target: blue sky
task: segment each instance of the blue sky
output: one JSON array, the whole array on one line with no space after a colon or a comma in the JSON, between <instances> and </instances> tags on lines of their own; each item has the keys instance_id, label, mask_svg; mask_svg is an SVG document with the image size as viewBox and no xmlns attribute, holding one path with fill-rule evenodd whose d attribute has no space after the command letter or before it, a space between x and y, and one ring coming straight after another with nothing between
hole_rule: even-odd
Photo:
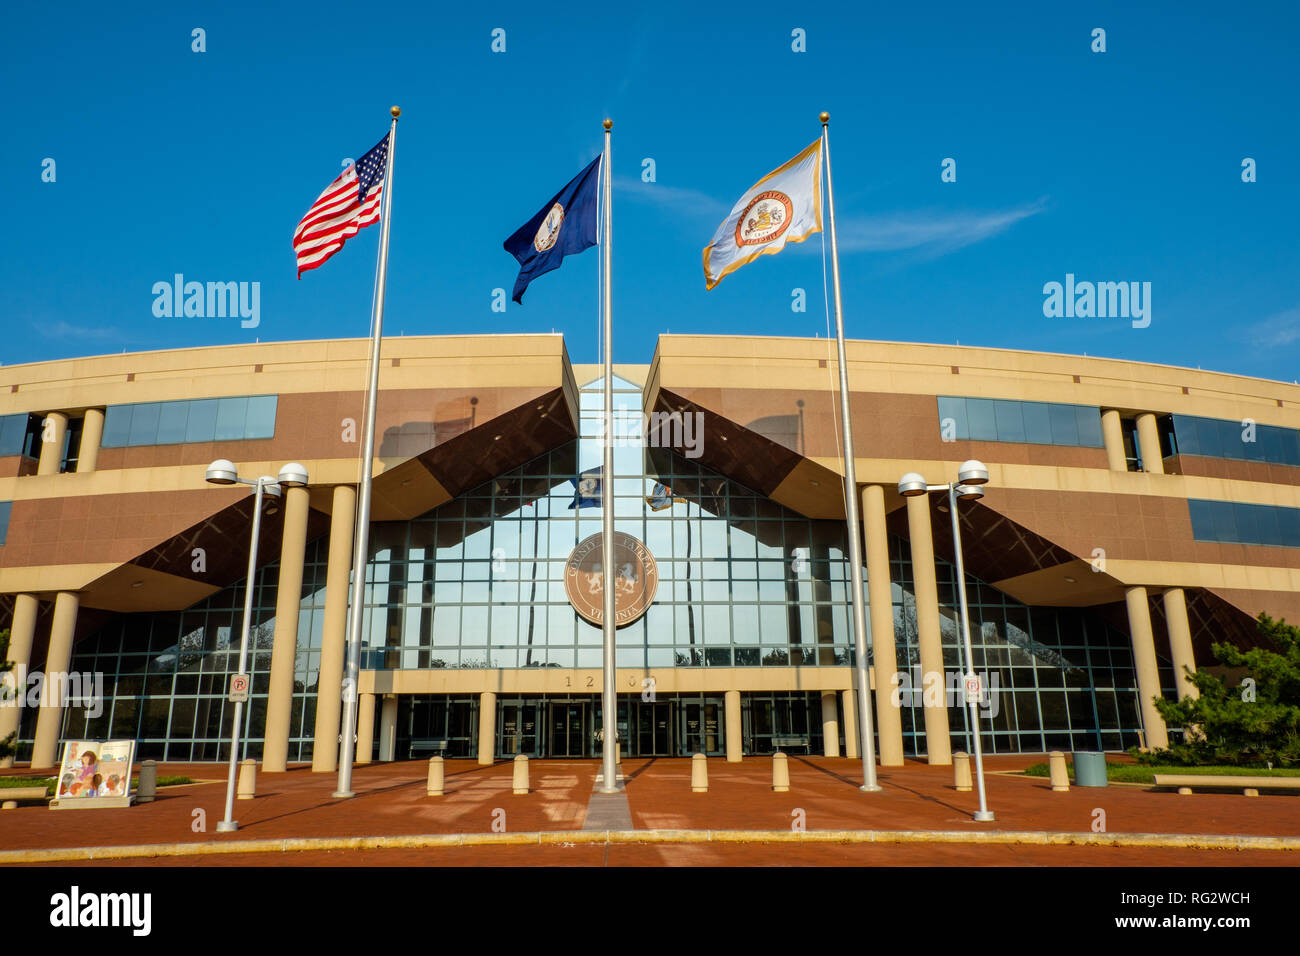
<instances>
[{"instance_id":1,"label":"blue sky","mask_svg":"<svg viewBox=\"0 0 1300 956\"><path fill-rule=\"evenodd\" d=\"M1294 3L1074 3L750 5L603 4L586 12L561 12L558 4L498 4L451 11L441 4L244 3L59 6L11 1L0 41L0 91L6 104L0 166L16 207L0 242L5 364L101 353L241 342L367 335L378 227L367 228L326 265L296 281L290 235L303 212L342 166L382 138L392 103L400 104L386 329L392 334L564 331L573 361L596 361L595 249L534 282L521 305L491 311L493 288L511 289L517 266L500 244L599 151L603 116L614 118L614 285L616 361L648 362L659 332L826 335L819 238L744 267L706 294L700 253L733 203L752 183L818 137L817 112L829 109L848 336L1105 355L1293 380L1300 372L1300 144L1294 40L1300 20ZM1081 280L1151 282L1152 325L1139 330L1126 319L1044 318L1042 286L1069 273ZM151 287L179 272L191 280L260 282L261 322L254 330L231 318L155 318ZM792 288L807 289L808 311L791 312ZM957 183L940 182L943 158L957 160ZM1256 159L1258 182L1240 181L1244 157ZM506 53L491 52L492 29L506 30ZM191 51L193 28L206 30L206 53ZM1090 51L1096 27L1106 29L1106 53ZM643 158L655 160L656 183L641 182ZM793 29L805 30L807 52L791 51ZM41 182L44 158L55 159L55 182Z\"/></svg>"}]
</instances>

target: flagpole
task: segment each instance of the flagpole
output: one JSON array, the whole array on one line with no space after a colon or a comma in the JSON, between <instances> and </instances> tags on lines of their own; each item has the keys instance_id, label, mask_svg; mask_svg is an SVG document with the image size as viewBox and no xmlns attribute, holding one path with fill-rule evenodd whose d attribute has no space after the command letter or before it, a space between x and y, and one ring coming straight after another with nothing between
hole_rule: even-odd
<instances>
[{"instance_id":1,"label":"flagpole","mask_svg":"<svg viewBox=\"0 0 1300 956\"><path fill-rule=\"evenodd\" d=\"M353 575L347 632L347 657L343 684L344 704L336 798L350 798L354 796L351 786L356 740L361 638L370 519L374 439L391 214L395 149L395 132L401 108L394 106L389 110L392 117L382 191L381 228L372 312L372 336L367 397L361 451L361 461L352 568Z\"/></svg>"},{"instance_id":2,"label":"flagpole","mask_svg":"<svg viewBox=\"0 0 1300 956\"><path fill-rule=\"evenodd\" d=\"M614 519L613 406L612 297L611 284L612 262L612 196L610 166L612 120L603 120L604 150L601 164L604 233L602 245L603 279L603 316L604 362L603 375L604 409L602 488L603 658L602 722L602 770L601 793L617 793L616 768L617 729L615 648L616 572L614 564Z\"/></svg>"},{"instance_id":3,"label":"flagpole","mask_svg":"<svg viewBox=\"0 0 1300 956\"><path fill-rule=\"evenodd\" d=\"M850 410L849 389L843 320L828 132L829 113L823 111L819 116L822 124L822 142L826 165L826 178L838 355L840 400L843 436L844 474L850 572L858 694L860 748L863 764L863 791L874 792L882 789L877 781L874 731L867 659L866 625L855 461Z\"/></svg>"}]
</instances>

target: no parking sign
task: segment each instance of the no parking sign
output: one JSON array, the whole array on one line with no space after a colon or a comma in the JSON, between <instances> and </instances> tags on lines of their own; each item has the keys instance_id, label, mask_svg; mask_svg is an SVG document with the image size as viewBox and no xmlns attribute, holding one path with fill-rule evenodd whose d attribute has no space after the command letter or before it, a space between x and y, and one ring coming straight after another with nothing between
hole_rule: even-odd
<instances>
[{"instance_id":1,"label":"no parking sign","mask_svg":"<svg viewBox=\"0 0 1300 956\"><path fill-rule=\"evenodd\" d=\"M250 679L248 674L233 674L231 676L228 700L233 703L243 703L248 701L249 697L249 687Z\"/></svg>"}]
</instances>

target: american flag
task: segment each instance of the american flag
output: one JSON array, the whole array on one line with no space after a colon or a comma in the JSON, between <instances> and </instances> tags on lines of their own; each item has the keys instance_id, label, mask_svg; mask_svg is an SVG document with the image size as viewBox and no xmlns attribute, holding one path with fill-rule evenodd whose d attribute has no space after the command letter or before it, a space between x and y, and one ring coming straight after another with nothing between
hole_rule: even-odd
<instances>
[{"instance_id":1,"label":"american flag","mask_svg":"<svg viewBox=\"0 0 1300 956\"><path fill-rule=\"evenodd\" d=\"M390 137L386 135L379 143L335 179L316 200L297 226L293 239L299 278L303 272L320 266L342 247L345 241L355 235L360 229L377 221L381 212L381 201Z\"/></svg>"}]
</instances>

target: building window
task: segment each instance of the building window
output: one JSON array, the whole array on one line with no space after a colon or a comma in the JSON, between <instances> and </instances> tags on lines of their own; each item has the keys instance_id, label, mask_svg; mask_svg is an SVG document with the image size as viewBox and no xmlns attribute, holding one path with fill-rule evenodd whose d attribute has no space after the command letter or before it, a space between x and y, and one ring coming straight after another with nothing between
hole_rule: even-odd
<instances>
[{"instance_id":1,"label":"building window","mask_svg":"<svg viewBox=\"0 0 1300 956\"><path fill-rule=\"evenodd\" d=\"M12 456L19 455L32 458L38 458L42 431L42 416L30 413L19 413L0 417L0 456Z\"/></svg>"},{"instance_id":2,"label":"building window","mask_svg":"<svg viewBox=\"0 0 1300 956\"><path fill-rule=\"evenodd\" d=\"M12 506L12 501L0 501L0 546L5 545L7 538L7 532L11 514Z\"/></svg>"},{"instance_id":3,"label":"building window","mask_svg":"<svg viewBox=\"0 0 1300 956\"><path fill-rule=\"evenodd\" d=\"M1131 472L1143 472L1143 465L1137 431L1136 418L1122 418L1120 423L1127 470Z\"/></svg>"},{"instance_id":4,"label":"building window","mask_svg":"<svg viewBox=\"0 0 1300 956\"><path fill-rule=\"evenodd\" d=\"M265 395L119 405L107 407L102 442L102 447L109 448L274 438L278 396Z\"/></svg>"},{"instance_id":5,"label":"building window","mask_svg":"<svg viewBox=\"0 0 1300 956\"><path fill-rule=\"evenodd\" d=\"M1182 415L1172 415L1170 425L1171 439L1176 435L1176 444L1169 453L1300 466L1300 430L1239 420L1223 420Z\"/></svg>"},{"instance_id":6,"label":"building window","mask_svg":"<svg viewBox=\"0 0 1300 956\"><path fill-rule=\"evenodd\" d=\"M1300 509L1237 502L1191 499L1188 503L1194 536L1197 540L1256 545L1300 547Z\"/></svg>"},{"instance_id":7,"label":"building window","mask_svg":"<svg viewBox=\"0 0 1300 956\"><path fill-rule=\"evenodd\" d=\"M1054 403L945 396L937 398L941 436L946 439L990 441L1103 448L1100 411L1097 407Z\"/></svg>"}]
</instances>

